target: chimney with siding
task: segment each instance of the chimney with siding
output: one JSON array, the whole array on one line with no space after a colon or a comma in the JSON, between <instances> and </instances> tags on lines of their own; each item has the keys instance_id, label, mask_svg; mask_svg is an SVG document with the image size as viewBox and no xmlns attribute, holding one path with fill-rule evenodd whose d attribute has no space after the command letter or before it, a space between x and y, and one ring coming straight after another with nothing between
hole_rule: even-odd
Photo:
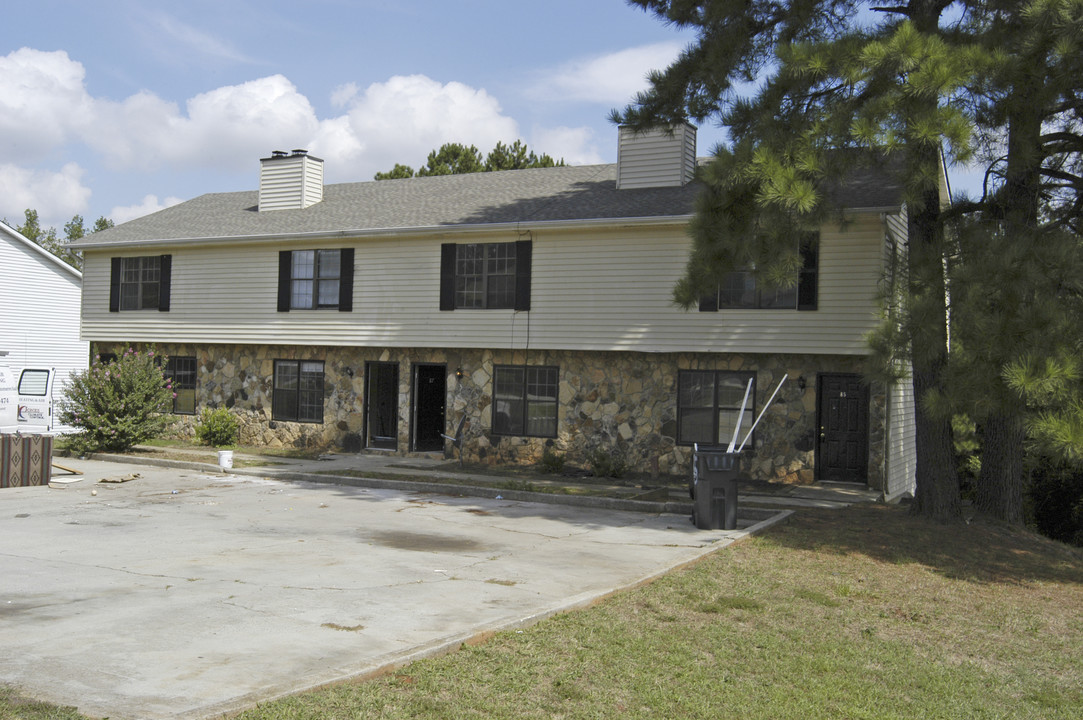
<instances>
[{"instance_id":1,"label":"chimney with siding","mask_svg":"<svg viewBox=\"0 0 1083 720\"><path fill-rule=\"evenodd\" d=\"M672 127L672 132L663 128L637 132L626 126L619 127L617 189L658 187L677 187L685 185L693 179L696 167L696 128L686 123Z\"/></svg>"},{"instance_id":2,"label":"chimney with siding","mask_svg":"<svg viewBox=\"0 0 1083 720\"><path fill-rule=\"evenodd\" d=\"M274 151L269 158L260 159L261 167L258 206L259 211L290 209L303 209L319 203L323 198L323 160L308 154L307 150L296 149L289 153L282 151Z\"/></svg>"}]
</instances>

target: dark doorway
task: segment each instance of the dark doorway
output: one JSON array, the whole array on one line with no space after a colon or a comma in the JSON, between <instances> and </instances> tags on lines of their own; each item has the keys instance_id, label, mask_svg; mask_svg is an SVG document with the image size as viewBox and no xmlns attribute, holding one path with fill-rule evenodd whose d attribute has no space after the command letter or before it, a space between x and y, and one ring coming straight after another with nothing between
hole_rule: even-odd
<instances>
[{"instance_id":1,"label":"dark doorway","mask_svg":"<svg viewBox=\"0 0 1083 720\"><path fill-rule=\"evenodd\" d=\"M816 452L817 476L818 480L829 481L867 483L868 447L868 420L869 390L859 374L821 374L818 379L818 418L819 432Z\"/></svg>"},{"instance_id":2,"label":"dark doorway","mask_svg":"<svg viewBox=\"0 0 1083 720\"><path fill-rule=\"evenodd\" d=\"M414 366L414 394L413 423L414 429L413 450L420 452L442 451L444 447L446 388L446 365L419 364Z\"/></svg>"},{"instance_id":3,"label":"dark doorway","mask_svg":"<svg viewBox=\"0 0 1083 720\"><path fill-rule=\"evenodd\" d=\"M366 364L365 422L366 428L366 448L397 450L398 444L398 363L371 362Z\"/></svg>"}]
</instances>

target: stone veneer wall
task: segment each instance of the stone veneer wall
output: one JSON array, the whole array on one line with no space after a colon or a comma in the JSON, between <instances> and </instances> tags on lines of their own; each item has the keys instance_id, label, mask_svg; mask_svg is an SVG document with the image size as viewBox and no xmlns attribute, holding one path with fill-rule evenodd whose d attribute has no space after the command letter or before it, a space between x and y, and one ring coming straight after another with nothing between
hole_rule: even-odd
<instances>
[{"instance_id":1,"label":"stone veneer wall","mask_svg":"<svg viewBox=\"0 0 1083 720\"><path fill-rule=\"evenodd\" d=\"M278 346L161 344L157 352L197 357L197 408L225 406L241 419L241 444L339 448L362 442L365 362L395 362L399 364L399 453L410 447L412 365L418 363L447 365L447 427L452 430L464 413L468 415L463 453L467 460L496 464L535 463L549 447L574 465L587 466L590 454L598 449L618 453L639 473L686 476L690 468L692 448L676 444L678 369L756 371L756 411L761 410L785 372L790 376L755 431L754 446L743 462L744 473L754 479L791 483L813 482L816 423L816 377L821 372L860 373L862 358L849 356L680 353L402 349ZM492 373L494 364L556 365L560 369L558 438L503 437L491 435ZM273 370L275 359L323 360L325 364L325 404L323 424L272 420ZM869 486L883 487L884 473L886 392L875 385L870 394ZM198 416L179 416L175 431L179 437L192 436ZM99 345L97 351L123 350L124 346ZM798 389L797 379L805 377L805 390Z\"/></svg>"}]
</instances>

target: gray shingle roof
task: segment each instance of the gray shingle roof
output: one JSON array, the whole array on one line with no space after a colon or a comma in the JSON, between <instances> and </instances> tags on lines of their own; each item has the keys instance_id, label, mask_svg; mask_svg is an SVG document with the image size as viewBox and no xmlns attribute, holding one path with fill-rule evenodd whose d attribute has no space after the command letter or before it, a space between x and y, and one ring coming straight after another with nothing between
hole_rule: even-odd
<instances>
[{"instance_id":1,"label":"gray shingle roof","mask_svg":"<svg viewBox=\"0 0 1083 720\"><path fill-rule=\"evenodd\" d=\"M534 169L325 185L323 201L305 209L258 212L256 191L207 194L166 209L90 235L75 243L75 247L105 243L286 235L310 233L363 233L381 230L508 223L680 217L693 214L698 184L676 187L616 190L616 164ZM884 182L884 177L865 176L846 184L844 196L847 207L877 207L898 205L899 188Z\"/></svg>"}]
</instances>

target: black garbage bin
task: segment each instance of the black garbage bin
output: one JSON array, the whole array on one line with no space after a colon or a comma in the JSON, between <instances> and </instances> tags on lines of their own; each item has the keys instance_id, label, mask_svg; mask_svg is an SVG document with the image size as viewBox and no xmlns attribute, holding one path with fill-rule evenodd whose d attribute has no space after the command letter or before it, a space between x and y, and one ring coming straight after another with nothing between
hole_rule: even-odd
<instances>
[{"instance_id":1,"label":"black garbage bin","mask_svg":"<svg viewBox=\"0 0 1083 720\"><path fill-rule=\"evenodd\" d=\"M725 447L712 447L696 446L693 458L693 481L691 489L693 498L693 523L700 529L736 529L737 521L737 479L740 468L739 454L735 452L728 452Z\"/></svg>"}]
</instances>

